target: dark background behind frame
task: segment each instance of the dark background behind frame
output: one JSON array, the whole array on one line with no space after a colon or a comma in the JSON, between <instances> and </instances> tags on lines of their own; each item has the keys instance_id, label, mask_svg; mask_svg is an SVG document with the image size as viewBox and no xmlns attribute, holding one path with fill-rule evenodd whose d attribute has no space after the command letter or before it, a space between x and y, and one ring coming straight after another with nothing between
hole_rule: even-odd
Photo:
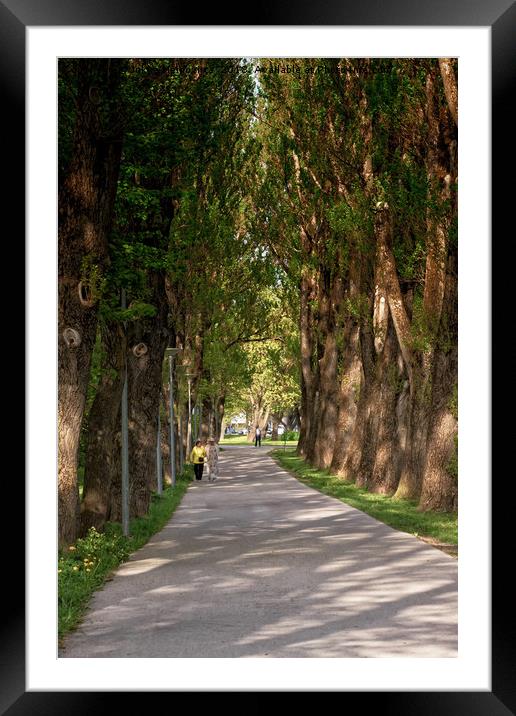
<instances>
[{"instance_id":1,"label":"dark background behind frame","mask_svg":"<svg viewBox=\"0 0 516 716\"><path fill-rule=\"evenodd\" d=\"M514 284L514 195L515 142L514 137L516 123L509 107L516 75L516 5L510 0L395 0L362 0L348 4L334 0L302 0L290 6L267 1L250 4L226 12L217 2L202 10L198 4L179 6L164 0L0 0L0 83L4 125L3 140L2 203L14 220L15 231L4 232L10 251L19 248L24 263L23 219L25 215L25 26L108 25L198 25L201 16L203 25L236 25L489 26L492 31L492 145L493 155L492 224L493 254L496 281L492 279L492 366L498 357L505 367L516 366L515 348L507 350L515 322L502 314L508 300L506 287ZM514 467L503 458L514 442L514 430L509 419L499 421L491 437L493 473L499 476L492 489L493 518L492 673L492 692L346 692L344 706L349 709L350 699L386 714L427 716L454 714L505 716L516 713L515 594L507 583L514 569L514 509L504 490L504 478L510 490ZM45 716L111 713L121 709L120 692L25 692L25 611L23 542L10 543L3 590L4 606L0 644L0 713L9 716ZM492 371L492 416L502 414L503 406L515 400L514 382L507 383L506 372ZM9 480L7 504L22 504L23 490ZM145 711L150 708L147 692L130 692L131 703ZM173 693L165 694L170 708L177 708L177 700ZM10 163L5 158L6 146L14 152ZM504 404L499 398L503 390Z\"/></svg>"}]
</instances>

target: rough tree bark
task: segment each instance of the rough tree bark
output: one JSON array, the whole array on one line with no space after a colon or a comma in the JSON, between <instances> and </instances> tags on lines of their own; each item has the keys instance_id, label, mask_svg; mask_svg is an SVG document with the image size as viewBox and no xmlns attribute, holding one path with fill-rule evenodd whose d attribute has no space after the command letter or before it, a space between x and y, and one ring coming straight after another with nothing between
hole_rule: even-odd
<instances>
[{"instance_id":1,"label":"rough tree bark","mask_svg":"<svg viewBox=\"0 0 516 716\"><path fill-rule=\"evenodd\" d=\"M427 461L428 441L431 417L432 393L440 390L433 380L436 341L443 310L450 221L450 205L452 176L450 172L451 156L456 146L455 140L450 138L446 120L440 108L437 85L438 69L434 66L427 72L426 89L426 119L428 128L426 161L429 191L429 207L427 212L426 257L422 320L426 346L416 354L410 355L410 402L408 432L410 447L397 491L395 496L416 500L421 498L425 466ZM398 337L402 351L409 338L400 333Z\"/></svg>"},{"instance_id":2,"label":"rough tree bark","mask_svg":"<svg viewBox=\"0 0 516 716\"><path fill-rule=\"evenodd\" d=\"M217 441L222 441L224 437L225 425L224 417L225 411L225 400L226 396L224 394L218 398L216 409L217 411L218 419L219 431L216 437Z\"/></svg>"},{"instance_id":3,"label":"rough tree bark","mask_svg":"<svg viewBox=\"0 0 516 716\"><path fill-rule=\"evenodd\" d=\"M369 339L371 335L368 315L364 316L361 305L361 294L369 294L373 269L367 253L363 254L356 246L351 246L348 284L346 288L346 298L349 305L355 307L355 318L349 313L344 320L343 331L343 339L344 345L339 389L338 436L330 469L345 480L355 479L359 469L368 409L370 377L366 383L365 371L371 368L372 349ZM371 200L374 187L374 181L371 147L373 135L372 121L363 87L360 92L360 125L363 144L362 180L365 193ZM376 310L381 312L380 322L385 330L384 301ZM339 194L345 198L347 191L339 178ZM364 64L366 73L370 72L370 63L368 59ZM365 370L363 365L363 353L367 355ZM368 305L369 311L374 306Z\"/></svg>"},{"instance_id":4,"label":"rough tree bark","mask_svg":"<svg viewBox=\"0 0 516 716\"><path fill-rule=\"evenodd\" d=\"M201 410L200 440L207 440L208 438L213 436L213 404L211 396L206 396L202 399Z\"/></svg>"},{"instance_id":5,"label":"rough tree bark","mask_svg":"<svg viewBox=\"0 0 516 716\"><path fill-rule=\"evenodd\" d=\"M450 226L457 214L456 195L452 195L451 188L457 182L457 89L452 61L445 59L439 62L449 109L448 117L437 116L435 109L431 119L440 131L431 156L430 175L440 189L441 203L450 205L450 211L436 223L435 240L439 250L439 285L443 285L439 314L432 314L431 328L439 321L432 359L432 396L429 419L426 458L423 470L421 499L419 507L423 510L453 511L457 509L458 486L457 481L457 441L458 415L457 392L458 348L458 323L457 244L448 239ZM443 255L448 254L445 271Z\"/></svg>"},{"instance_id":6,"label":"rough tree bark","mask_svg":"<svg viewBox=\"0 0 516 716\"><path fill-rule=\"evenodd\" d=\"M252 420L248 431L247 438L247 442L254 442L255 438L255 431L256 427L260 427L262 438L265 436L266 428L268 423L270 410L263 400L262 396L254 396L252 407Z\"/></svg>"},{"instance_id":7,"label":"rough tree bark","mask_svg":"<svg viewBox=\"0 0 516 716\"><path fill-rule=\"evenodd\" d=\"M357 409L363 381L361 361L359 355L359 325L351 318L347 317L343 331L344 349L338 399L337 438L330 468L333 473L343 477L343 468L350 445L357 416Z\"/></svg>"},{"instance_id":8,"label":"rough tree bark","mask_svg":"<svg viewBox=\"0 0 516 716\"><path fill-rule=\"evenodd\" d=\"M439 66L449 109L452 117L456 126L458 126L458 100L457 83L453 67L454 61L450 58L439 58Z\"/></svg>"},{"instance_id":9,"label":"rough tree bark","mask_svg":"<svg viewBox=\"0 0 516 716\"><path fill-rule=\"evenodd\" d=\"M366 473L358 478L371 491L391 495L396 489L399 482L399 453L397 415L397 399L402 389L404 373L410 374L410 364L407 371L406 360L410 360L410 354L407 347L399 352L399 334L404 329L404 342L408 340L407 330L408 320L400 288L395 272L394 260L390 248L391 238L390 216L387 206L382 206L378 211L375 232L377 244L373 322L375 357L375 367L372 390L374 405L370 411L369 419L371 427L369 448L372 452L371 459L367 461Z\"/></svg>"},{"instance_id":10,"label":"rough tree bark","mask_svg":"<svg viewBox=\"0 0 516 716\"><path fill-rule=\"evenodd\" d=\"M372 392L372 385L374 377L374 337L371 324L367 316L362 316L360 326L360 360L362 368L362 380L353 430L345 458L339 469L339 475L346 481L356 481L363 473L364 459L368 450L368 423L371 410L374 409L374 396ZM368 299L370 311L372 312L372 298Z\"/></svg>"},{"instance_id":11,"label":"rough tree bark","mask_svg":"<svg viewBox=\"0 0 516 716\"><path fill-rule=\"evenodd\" d=\"M119 60L85 59L78 63L77 113L71 160L59 194L58 210L59 276L58 343L58 486L59 546L63 547L76 540L79 517L79 497L77 479L79 438L89 377L91 355L95 341L97 312L97 282L107 261L107 237L111 223L120 162L122 135L112 100L118 91L122 64Z\"/></svg>"},{"instance_id":12,"label":"rough tree bark","mask_svg":"<svg viewBox=\"0 0 516 716\"><path fill-rule=\"evenodd\" d=\"M156 271L148 275L152 293L152 302L158 313L151 319L136 320L128 329L128 346L127 355L129 406L129 450L130 472L130 517L138 517L147 514L150 502L151 482L156 473L157 417L162 385L162 369L165 350L169 342L169 333L167 327L168 307L164 284L164 276Z\"/></svg>"},{"instance_id":13,"label":"rough tree bark","mask_svg":"<svg viewBox=\"0 0 516 716\"><path fill-rule=\"evenodd\" d=\"M338 324L341 307L343 290L343 282L339 275L333 275L328 278L328 285L324 299L325 314L323 331L326 335L324 341L324 352L320 362L319 396L320 414L314 448L313 464L320 469L327 469L331 464L337 436L338 400L338 383L337 376L339 357L339 351L337 345L337 331L341 330Z\"/></svg>"},{"instance_id":14,"label":"rough tree bark","mask_svg":"<svg viewBox=\"0 0 516 716\"><path fill-rule=\"evenodd\" d=\"M371 413L373 424L374 446L374 458L370 473L367 477L367 487L370 491L385 494L393 494L397 488L400 476L400 465L399 456L401 447L399 443L397 401L402 389L404 373L404 366L398 351L398 346L392 322L389 321L384 347L377 359L374 394L374 408Z\"/></svg>"},{"instance_id":15,"label":"rough tree bark","mask_svg":"<svg viewBox=\"0 0 516 716\"><path fill-rule=\"evenodd\" d=\"M434 360L432 402L430 413L427 447L422 483L422 490L419 508L423 510L452 511L457 509L458 488L456 471L457 467L457 435L458 419L456 402L457 390L457 373L458 367L457 292L456 256L452 255L449 261L449 270L447 275L445 299L439 334L438 344ZM451 468L455 462L455 471Z\"/></svg>"},{"instance_id":16,"label":"rough tree bark","mask_svg":"<svg viewBox=\"0 0 516 716\"><path fill-rule=\"evenodd\" d=\"M325 406L327 385L321 385L321 380L328 376L322 376L322 370L327 368L324 361L325 348L328 347L327 360L329 364L332 358L336 359L336 355L333 350L335 337L330 335L331 307L329 292L328 278L322 266L319 266L314 282L313 287L315 294L317 308L313 310L311 323L313 352L315 356L310 359L316 359L314 365L310 364L311 372L311 400L308 404L309 428L305 437L304 447L306 459L310 464L315 464L318 445L318 436L321 426L322 411ZM337 366L328 365L330 373ZM328 346L324 345L328 340Z\"/></svg>"},{"instance_id":17,"label":"rough tree bark","mask_svg":"<svg viewBox=\"0 0 516 716\"><path fill-rule=\"evenodd\" d=\"M392 492L397 484L396 463L393 457L396 452L396 398L397 376L393 369L396 364L397 346L389 299L389 280L386 250L390 229L390 217L386 207L381 207L377 213L375 229L376 249L372 311L373 320L372 333L364 323L363 330L364 375L365 400L362 406L362 440L360 460L356 456L354 465L356 484L378 492Z\"/></svg>"},{"instance_id":18,"label":"rough tree bark","mask_svg":"<svg viewBox=\"0 0 516 716\"><path fill-rule=\"evenodd\" d=\"M278 428L280 420L279 419L276 415L272 415L272 423L271 440L276 441L278 440Z\"/></svg>"},{"instance_id":19,"label":"rough tree bark","mask_svg":"<svg viewBox=\"0 0 516 716\"><path fill-rule=\"evenodd\" d=\"M122 448L121 429L121 405L119 402L119 408L115 422L117 429L113 439L112 462L113 466L112 477L110 482L109 505L107 512L107 521L122 523L122 465L121 452Z\"/></svg>"},{"instance_id":20,"label":"rough tree bark","mask_svg":"<svg viewBox=\"0 0 516 716\"><path fill-rule=\"evenodd\" d=\"M312 369L313 337L313 317L311 305L315 290L314 280L306 268L302 273L300 285L300 334L301 356L301 396L300 419L300 435L297 450L298 455L307 456L307 439L311 432L311 416L313 408L314 390L313 385L314 381Z\"/></svg>"},{"instance_id":21,"label":"rough tree bark","mask_svg":"<svg viewBox=\"0 0 516 716\"><path fill-rule=\"evenodd\" d=\"M120 429L119 420L120 405L125 375L125 358L126 344L124 332L120 323L112 321L104 321L101 325L102 374L89 415L84 477L83 497L81 507L80 534L84 535L91 526L101 531L109 517L111 486L119 462L115 454L116 446L116 437Z\"/></svg>"}]
</instances>

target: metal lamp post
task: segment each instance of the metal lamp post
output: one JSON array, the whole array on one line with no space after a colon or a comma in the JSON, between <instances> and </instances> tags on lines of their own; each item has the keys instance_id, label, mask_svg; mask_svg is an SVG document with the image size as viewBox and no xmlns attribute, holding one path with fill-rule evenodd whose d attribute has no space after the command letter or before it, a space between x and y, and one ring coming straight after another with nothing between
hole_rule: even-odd
<instances>
[{"instance_id":1,"label":"metal lamp post","mask_svg":"<svg viewBox=\"0 0 516 716\"><path fill-rule=\"evenodd\" d=\"M181 473L183 471L184 459L182 440L182 425L181 410L179 410L178 417L178 433L180 441L179 458L179 467Z\"/></svg>"},{"instance_id":2,"label":"metal lamp post","mask_svg":"<svg viewBox=\"0 0 516 716\"><path fill-rule=\"evenodd\" d=\"M189 456L192 448L191 443L192 434L191 433L192 428L191 423L191 378L192 377L188 376L188 414L187 437L187 453Z\"/></svg>"},{"instance_id":3,"label":"metal lamp post","mask_svg":"<svg viewBox=\"0 0 516 716\"><path fill-rule=\"evenodd\" d=\"M169 381L170 403L170 452L171 474L171 480L172 488L175 488L176 479L175 448L174 412L173 387L173 358L175 354L179 352L180 348L166 348L166 356L168 357L169 369Z\"/></svg>"},{"instance_id":4,"label":"metal lamp post","mask_svg":"<svg viewBox=\"0 0 516 716\"><path fill-rule=\"evenodd\" d=\"M192 421L193 425L192 434L192 443L195 444L198 438L198 406L197 404L193 406L192 413Z\"/></svg>"}]
</instances>

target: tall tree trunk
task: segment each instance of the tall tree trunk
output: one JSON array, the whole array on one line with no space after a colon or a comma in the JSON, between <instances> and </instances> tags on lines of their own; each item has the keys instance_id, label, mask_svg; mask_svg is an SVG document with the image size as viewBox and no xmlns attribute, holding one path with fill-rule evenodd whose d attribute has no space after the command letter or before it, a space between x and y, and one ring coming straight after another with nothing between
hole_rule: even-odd
<instances>
[{"instance_id":1,"label":"tall tree trunk","mask_svg":"<svg viewBox=\"0 0 516 716\"><path fill-rule=\"evenodd\" d=\"M335 445L332 461L330 468L333 473L341 476L346 457L351 441L355 424L360 393L363 380L362 373L362 366L359 354L359 325L350 318L348 318L343 332L344 336L344 351L338 397L337 439Z\"/></svg>"},{"instance_id":2,"label":"tall tree trunk","mask_svg":"<svg viewBox=\"0 0 516 716\"><path fill-rule=\"evenodd\" d=\"M262 415L258 422L258 426L259 426L261 432L261 436L264 437L265 435L269 419L269 410L268 407Z\"/></svg>"},{"instance_id":3,"label":"tall tree trunk","mask_svg":"<svg viewBox=\"0 0 516 716\"><path fill-rule=\"evenodd\" d=\"M372 387L374 379L375 364L374 360L375 350L372 318L374 306L374 297L375 273L374 254L370 251L361 256L357 274L352 276L350 283L350 297L352 301L355 296L362 299L358 314L358 332L356 336L356 358L354 354L355 347L352 342L349 347L352 352L351 357L348 352L348 362L355 363L355 371L360 373L360 385L354 421L348 449L338 465L338 473L341 478L347 481L356 481L359 474L363 451L367 450L366 433L367 423L372 405ZM360 366L360 371L356 365L357 361Z\"/></svg>"},{"instance_id":4,"label":"tall tree trunk","mask_svg":"<svg viewBox=\"0 0 516 716\"><path fill-rule=\"evenodd\" d=\"M368 432L366 430L367 460L362 462L357 478L357 482L366 486L370 491L388 494L395 492L399 480L396 408L398 395L401 391L404 369L404 361L398 347L397 335L394 328L396 322L390 319L394 278L389 273L390 256L388 254L390 235L390 218L384 210L379 211L376 226L376 238L377 242L373 315L375 362L371 395L375 403L370 409L368 419ZM396 291L397 297L401 303L404 314L403 299L400 291Z\"/></svg>"},{"instance_id":5,"label":"tall tree trunk","mask_svg":"<svg viewBox=\"0 0 516 716\"><path fill-rule=\"evenodd\" d=\"M108 518L111 490L111 484L118 461L115 455L116 445L116 436L120 429L118 421L125 374L125 354L126 346L125 337L121 325L117 322L110 321L101 323L102 355L102 374L89 415L84 480L83 499L81 505L81 524L80 531L83 536L92 525L100 532Z\"/></svg>"},{"instance_id":6,"label":"tall tree trunk","mask_svg":"<svg viewBox=\"0 0 516 716\"><path fill-rule=\"evenodd\" d=\"M398 346L392 322L389 322L385 344L377 366L375 397L375 408L373 412L375 427L375 453L371 473L368 479L367 484L369 491L385 494L393 494L397 488L400 476L400 461L399 456L401 448L399 443L397 403L402 390L404 377L403 362L398 352Z\"/></svg>"},{"instance_id":7,"label":"tall tree trunk","mask_svg":"<svg viewBox=\"0 0 516 716\"><path fill-rule=\"evenodd\" d=\"M121 420L121 404L120 404L115 422L117 429L114 436L112 458L113 469L110 483L109 504L106 516L106 521L122 523L122 457Z\"/></svg>"},{"instance_id":8,"label":"tall tree trunk","mask_svg":"<svg viewBox=\"0 0 516 716\"><path fill-rule=\"evenodd\" d=\"M219 432L216 438L218 441L222 441L224 437L225 425L224 417L225 413L225 400L226 396L222 394L219 398L217 402L217 412L218 416Z\"/></svg>"},{"instance_id":9,"label":"tall tree trunk","mask_svg":"<svg viewBox=\"0 0 516 716\"><path fill-rule=\"evenodd\" d=\"M401 472L399 483L395 495L399 498L418 500L421 489L422 463L426 446L426 431L428 415L428 404L425 383L423 379L424 372L420 355L413 352L412 345L412 336L411 323L400 287L392 247L392 222L389 208L385 203L377 207L376 233L377 239L377 255L382 274L382 280L385 287L389 311L392 318L403 363L403 367L408 379L410 395L409 399L408 418L409 451Z\"/></svg>"},{"instance_id":10,"label":"tall tree trunk","mask_svg":"<svg viewBox=\"0 0 516 716\"><path fill-rule=\"evenodd\" d=\"M457 319L457 263L455 250L449 259L444 305L434 363L434 369L432 377L432 403L430 415L426 460L424 467L421 498L419 508L425 510L451 511L457 509L458 486L457 481L457 377L458 361L457 342L458 338Z\"/></svg>"},{"instance_id":11,"label":"tall tree trunk","mask_svg":"<svg viewBox=\"0 0 516 716\"><path fill-rule=\"evenodd\" d=\"M166 419L161 422L161 444L164 479L167 484L171 484L172 480L172 474L170 456L170 391L168 381L162 384L161 393L161 405L163 406ZM167 375L168 377L168 361L166 361L167 369ZM173 390L176 391L176 385Z\"/></svg>"},{"instance_id":12,"label":"tall tree trunk","mask_svg":"<svg viewBox=\"0 0 516 716\"><path fill-rule=\"evenodd\" d=\"M324 329L326 334L323 357L320 362L320 380L319 385L321 410L314 452L314 466L323 469L330 467L337 437L338 399L339 388L337 376L339 357L339 350L337 346L337 333L339 329L338 322L343 295L343 282L339 275L330 277L330 285L327 298L327 307L325 325Z\"/></svg>"},{"instance_id":13,"label":"tall tree trunk","mask_svg":"<svg viewBox=\"0 0 516 716\"><path fill-rule=\"evenodd\" d=\"M331 469L344 479L351 481L359 478L363 450L368 448L365 437L371 407L374 354L374 343L370 322L371 311L376 322L376 332L385 338L386 321L384 285L380 296L376 291L377 311L371 297L374 266L370 258L370 252L353 246L351 252L347 298L358 314L358 321L349 316L344 325L344 350L339 393L339 432ZM369 111L367 95L361 86L359 103L360 111L360 127L363 145L362 181L365 194L371 202L374 188L374 179L371 147L373 135L372 117ZM365 78L370 72L370 60L365 60L363 69ZM339 192L344 198L347 192L339 180ZM367 296L367 312L364 316L363 296Z\"/></svg>"},{"instance_id":14,"label":"tall tree trunk","mask_svg":"<svg viewBox=\"0 0 516 716\"><path fill-rule=\"evenodd\" d=\"M183 442L185 450L185 455L189 461L190 450L189 439L189 411L188 400L182 404L181 408L183 417L182 420L183 438Z\"/></svg>"},{"instance_id":15,"label":"tall tree trunk","mask_svg":"<svg viewBox=\"0 0 516 716\"><path fill-rule=\"evenodd\" d=\"M253 406L253 419L247 435L248 442L254 442L255 438L255 433L256 427L260 428L262 437L264 438L269 418L269 408L265 405L260 396Z\"/></svg>"},{"instance_id":16,"label":"tall tree trunk","mask_svg":"<svg viewBox=\"0 0 516 716\"><path fill-rule=\"evenodd\" d=\"M428 132L426 161L431 204L427 211L426 266L423 303L425 321L431 338L437 334L443 303L446 277L447 241L449 230L449 212L437 211L434 207L437 199L442 205L450 200L450 192L451 176L446 167L447 151L443 143L442 129L440 121L436 86L437 76L437 69L433 69L427 76L427 114ZM430 354L426 362L429 366L433 360Z\"/></svg>"},{"instance_id":17,"label":"tall tree trunk","mask_svg":"<svg viewBox=\"0 0 516 716\"><path fill-rule=\"evenodd\" d=\"M278 440L278 431L279 421L277 416L273 415L272 418L272 423L271 440L276 441Z\"/></svg>"},{"instance_id":18,"label":"tall tree trunk","mask_svg":"<svg viewBox=\"0 0 516 716\"><path fill-rule=\"evenodd\" d=\"M212 398L210 396L206 396L202 399L201 410L200 440L207 440L211 435L212 437L211 427L213 408Z\"/></svg>"},{"instance_id":19,"label":"tall tree trunk","mask_svg":"<svg viewBox=\"0 0 516 716\"><path fill-rule=\"evenodd\" d=\"M76 121L71 160L59 194L59 230L58 393L58 478L59 544L62 548L76 539L79 519L79 497L77 481L78 447L96 328L98 291L97 281L107 260L107 236L111 223L121 155L121 134L112 130L115 122L113 100L120 83L121 62L117 60L79 60Z\"/></svg>"},{"instance_id":20,"label":"tall tree trunk","mask_svg":"<svg viewBox=\"0 0 516 716\"><path fill-rule=\"evenodd\" d=\"M372 465L373 458L370 447L370 414L374 407L374 396L373 392L374 376L374 337L367 317L362 318L360 332L360 343L361 361L363 373L354 427L347 453L339 473L344 480L357 482L358 486L364 486L367 475L363 468L366 464Z\"/></svg>"},{"instance_id":21,"label":"tall tree trunk","mask_svg":"<svg viewBox=\"0 0 516 716\"><path fill-rule=\"evenodd\" d=\"M283 421L286 430L290 432L295 431L299 429L299 410L297 406L289 410L283 417Z\"/></svg>"},{"instance_id":22,"label":"tall tree trunk","mask_svg":"<svg viewBox=\"0 0 516 716\"><path fill-rule=\"evenodd\" d=\"M307 441L312 429L312 417L314 393L312 366L313 341L312 332L312 310L310 304L314 297L314 282L307 269L302 272L300 287L300 333L301 355L301 382L300 435L297 450L298 455L307 456Z\"/></svg>"},{"instance_id":23,"label":"tall tree trunk","mask_svg":"<svg viewBox=\"0 0 516 716\"><path fill-rule=\"evenodd\" d=\"M151 319L145 319L135 322L128 331L128 349L127 353L129 400L129 452L130 474L130 517L138 517L147 514L150 503L151 482L156 474L157 419L162 383L162 369L165 350L169 341L167 326L167 304L164 286L164 277L158 273L151 273L149 279L152 289L152 299L158 313Z\"/></svg>"},{"instance_id":24,"label":"tall tree trunk","mask_svg":"<svg viewBox=\"0 0 516 716\"><path fill-rule=\"evenodd\" d=\"M209 436L216 441L218 440L219 430L218 402L218 398L215 394L211 399L210 423L209 424Z\"/></svg>"},{"instance_id":25,"label":"tall tree trunk","mask_svg":"<svg viewBox=\"0 0 516 716\"><path fill-rule=\"evenodd\" d=\"M365 420L361 457L356 474L356 485L380 492L388 491L386 487L392 480L392 458L396 448L394 442L395 432L395 375L393 371L396 353L396 338L389 312L383 265L382 242L378 239L375 275L375 291L373 309L373 318L374 352L371 348L368 376L367 394L369 399L366 405Z\"/></svg>"},{"instance_id":26,"label":"tall tree trunk","mask_svg":"<svg viewBox=\"0 0 516 716\"><path fill-rule=\"evenodd\" d=\"M456 145L441 113L437 88L438 70L434 65L427 74L426 91L426 117L428 128L426 161L429 190L429 207L427 213L426 262L422 317L426 347L417 354L412 356L411 399L408 428L410 451L402 473L396 496L419 501L422 493L423 479L429 446L428 442L431 419L434 386L432 376L436 359L435 346L444 304L446 273L446 261L450 223L450 211L447 207L451 199L451 185L453 177L447 165L456 163L450 160L450 144L452 153ZM403 349L403 337L399 343Z\"/></svg>"},{"instance_id":27,"label":"tall tree trunk","mask_svg":"<svg viewBox=\"0 0 516 716\"><path fill-rule=\"evenodd\" d=\"M325 342L328 337L330 322L329 316L330 310L330 303L323 269L320 267L313 287L316 287L317 311L314 312L312 325L313 341L317 361L312 372L311 378L312 382L311 401L308 406L310 415L309 426L305 440L305 456L308 463L315 464L317 439L321 424L322 412L326 396L325 391L327 386L321 386L321 368L324 368L324 356Z\"/></svg>"},{"instance_id":28,"label":"tall tree trunk","mask_svg":"<svg viewBox=\"0 0 516 716\"><path fill-rule=\"evenodd\" d=\"M363 382L363 372L360 354L360 308L363 264L367 261L353 245L351 252L348 273L348 279L344 297L344 315L341 340L342 344L342 355L337 400L338 407L337 434L330 471L342 477L348 449L350 445L356 420L359 398Z\"/></svg>"},{"instance_id":29,"label":"tall tree trunk","mask_svg":"<svg viewBox=\"0 0 516 716\"><path fill-rule=\"evenodd\" d=\"M455 125L458 125L458 100L457 83L454 70L453 68L454 60L450 58L439 58L439 66L449 109L454 121Z\"/></svg>"}]
</instances>

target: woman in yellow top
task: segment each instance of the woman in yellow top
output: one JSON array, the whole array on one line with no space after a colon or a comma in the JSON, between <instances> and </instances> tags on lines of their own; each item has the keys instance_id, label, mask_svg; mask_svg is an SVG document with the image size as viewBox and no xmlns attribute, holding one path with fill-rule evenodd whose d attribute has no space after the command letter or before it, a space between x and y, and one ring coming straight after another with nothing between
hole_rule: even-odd
<instances>
[{"instance_id":1,"label":"woman in yellow top","mask_svg":"<svg viewBox=\"0 0 516 716\"><path fill-rule=\"evenodd\" d=\"M204 466L207 456L205 447L201 444L201 440L197 440L191 452L190 457L190 462L194 464L194 469L195 479L199 481L202 480L202 475Z\"/></svg>"}]
</instances>

